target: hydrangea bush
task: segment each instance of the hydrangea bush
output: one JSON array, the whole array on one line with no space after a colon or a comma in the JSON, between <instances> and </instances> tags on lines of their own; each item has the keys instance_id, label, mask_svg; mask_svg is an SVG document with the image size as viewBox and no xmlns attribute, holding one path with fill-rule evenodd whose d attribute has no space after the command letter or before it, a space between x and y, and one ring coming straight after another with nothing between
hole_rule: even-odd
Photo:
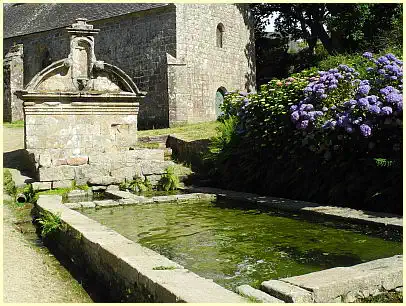
<instances>
[{"instance_id":1,"label":"hydrangea bush","mask_svg":"<svg viewBox=\"0 0 406 306\"><path fill-rule=\"evenodd\" d=\"M363 55L363 62L355 67L369 67L359 71L349 65L341 64L337 67L320 71L313 69L296 74L286 79L272 81L262 86L259 93L231 92L226 95L221 119L225 122L232 119L235 135L227 138L233 141L221 142L221 148L215 151L219 162L213 167L217 172L213 176L222 187L297 199L319 202L327 202L332 205L347 205L353 207L401 212L402 150L403 74L403 62L391 53L376 58L366 51Z\"/></svg>"},{"instance_id":2,"label":"hydrangea bush","mask_svg":"<svg viewBox=\"0 0 406 306\"><path fill-rule=\"evenodd\" d=\"M319 142L318 149L313 142L311 149L325 152L327 158L331 155L331 147L338 149L340 142L335 140L351 139L362 143L362 138L373 138L374 133L381 139L385 130L393 134L385 136L381 145L389 145L388 140L390 140L390 146L395 150L399 150L400 134L402 123L403 97L403 62L392 54L388 54L375 59L371 53L367 52L362 55L373 65L367 69L368 79L358 79L359 73L346 65L340 65L336 68L325 71L319 71L318 76L313 79L304 90L304 98L290 107L290 119L297 129L302 130L305 138L317 138L325 140ZM338 137L322 138L330 132L334 132ZM377 144L373 141L368 141L368 148L372 149ZM393 137L397 127L397 137Z\"/></svg>"}]
</instances>

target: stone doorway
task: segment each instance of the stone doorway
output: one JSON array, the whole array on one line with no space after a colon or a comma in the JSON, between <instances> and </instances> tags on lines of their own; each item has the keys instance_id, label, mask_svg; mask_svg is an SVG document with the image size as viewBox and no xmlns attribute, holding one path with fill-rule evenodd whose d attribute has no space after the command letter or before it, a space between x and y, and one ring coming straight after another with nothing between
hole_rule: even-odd
<instances>
[{"instance_id":1,"label":"stone doorway","mask_svg":"<svg viewBox=\"0 0 406 306\"><path fill-rule=\"evenodd\" d=\"M215 99L215 111L216 117L218 117L223 113L221 109L221 105L223 104L224 100L225 93L228 91L223 87L219 87L216 92Z\"/></svg>"}]
</instances>

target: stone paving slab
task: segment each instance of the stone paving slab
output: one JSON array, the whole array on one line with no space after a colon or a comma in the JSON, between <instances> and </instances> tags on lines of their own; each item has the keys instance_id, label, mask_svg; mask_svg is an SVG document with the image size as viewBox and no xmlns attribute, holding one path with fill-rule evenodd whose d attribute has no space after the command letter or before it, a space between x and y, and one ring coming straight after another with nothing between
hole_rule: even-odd
<instances>
[{"instance_id":1,"label":"stone paving slab","mask_svg":"<svg viewBox=\"0 0 406 306\"><path fill-rule=\"evenodd\" d=\"M195 192L212 193L220 197L249 202L264 205L274 209L278 209L286 211L304 212L308 212L325 216L345 219L362 223L388 226L399 229L403 229L403 217L395 214L382 213L358 210L342 207L325 206L315 203L273 197L259 196L255 194L239 192L208 187L192 187L188 190Z\"/></svg>"},{"instance_id":2,"label":"stone paving slab","mask_svg":"<svg viewBox=\"0 0 406 306\"><path fill-rule=\"evenodd\" d=\"M276 280L266 281L262 283L261 288L270 294L287 302L313 302L320 303L343 302L353 302L358 299L397 289L403 286L403 255L397 255L392 257L380 259L348 267L338 267L302 275Z\"/></svg>"},{"instance_id":3,"label":"stone paving slab","mask_svg":"<svg viewBox=\"0 0 406 306\"><path fill-rule=\"evenodd\" d=\"M119 206L119 203L117 201L111 200L100 200L98 201L92 201L95 203L96 207L96 208L103 207L108 207Z\"/></svg>"},{"instance_id":4,"label":"stone paving slab","mask_svg":"<svg viewBox=\"0 0 406 306\"><path fill-rule=\"evenodd\" d=\"M243 295L260 302L263 303L285 303L284 301L270 295L260 290L254 288L248 285L242 285L238 287L237 286L236 290L239 294Z\"/></svg>"},{"instance_id":5,"label":"stone paving slab","mask_svg":"<svg viewBox=\"0 0 406 306\"><path fill-rule=\"evenodd\" d=\"M95 208L96 204L94 202L90 201L87 201L83 202L79 202L77 203L81 205L81 208Z\"/></svg>"},{"instance_id":6,"label":"stone paving slab","mask_svg":"<svg viewBox=\"0 0 406 306\"><path fill-rule=\"evenodd\" d=\"M280 280L270 280L262 282L261 287L262 290L277 298L282 300L288 303L309 303L313 302L313 300L311 292L297 286L284 282Z\"/></svg>"}]
</instances>

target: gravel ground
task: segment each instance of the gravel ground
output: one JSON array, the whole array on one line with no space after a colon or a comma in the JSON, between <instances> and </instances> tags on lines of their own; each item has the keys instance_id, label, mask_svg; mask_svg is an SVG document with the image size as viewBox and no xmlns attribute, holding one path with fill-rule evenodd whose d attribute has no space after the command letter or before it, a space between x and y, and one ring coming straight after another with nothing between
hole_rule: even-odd
<instances>
[{"instance_id":1,"label":"gravel ground","mask_svg":"<svg viewBox=\"0 0 406 306\"><path fill-rule=\"evenodd\" d=\"M28 236L23 234L19 228L15 223L18 221L14 205L5 205L3 200L3 289L4 302L19 303L42 303L46 302L59 303L83 303L92 301L87 293L69 273L49 252L46 248L34 243L31 234L31 241ZM3 150L5 154L23 148L23 129L19 128L3 128ZM18 160L10 160L14 162L18 164ZM4 201L7 197L5 194ZM28 222L28 229L30 225Z\"/></svg>"}]
</instances>

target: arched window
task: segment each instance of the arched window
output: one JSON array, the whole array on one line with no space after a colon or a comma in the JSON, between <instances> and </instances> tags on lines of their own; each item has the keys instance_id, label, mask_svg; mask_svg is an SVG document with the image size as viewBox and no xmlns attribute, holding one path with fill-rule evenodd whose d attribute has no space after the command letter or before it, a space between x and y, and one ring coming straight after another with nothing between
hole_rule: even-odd
<instances>
[{"instance_id":1,"label":"arched window","mask_svg":"<svg viewBox=\"0 0 406 306\"><path fill-rule=\"evenodd\" d=\"M223 41L224 29L224 25L221 23L217 25L216 34L216 46L222 48L223 46Z\"/></svg>"}]
</instances>

